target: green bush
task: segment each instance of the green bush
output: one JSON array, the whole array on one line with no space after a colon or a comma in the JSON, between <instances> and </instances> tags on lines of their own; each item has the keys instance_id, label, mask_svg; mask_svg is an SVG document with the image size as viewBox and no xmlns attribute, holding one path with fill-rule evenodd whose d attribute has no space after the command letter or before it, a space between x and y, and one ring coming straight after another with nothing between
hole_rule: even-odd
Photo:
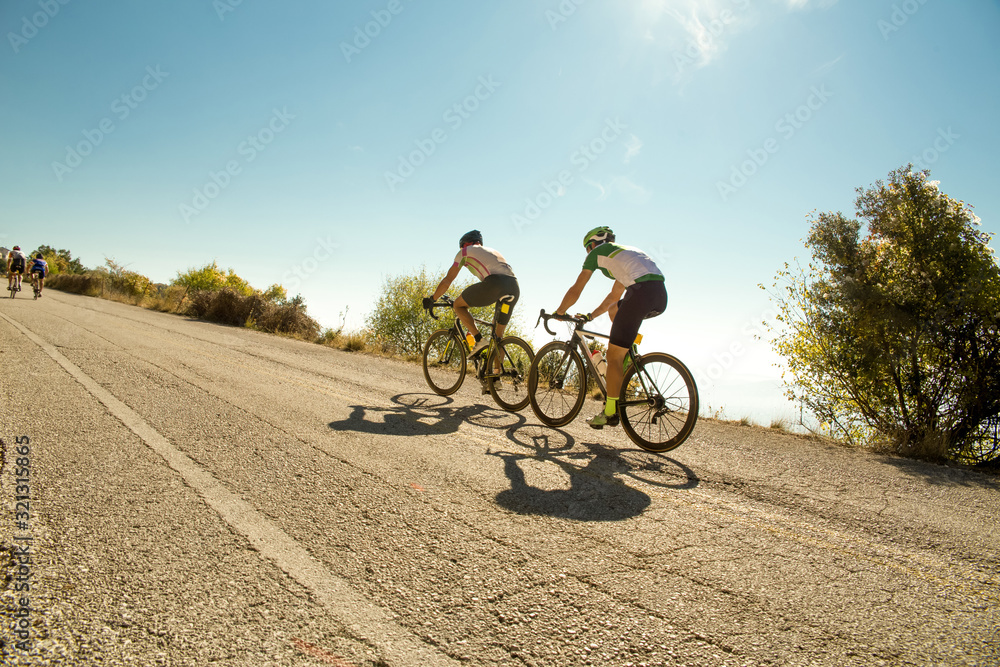
<instances>
[{"instance_id":1,"label":"green bush","mask_svg":"<svg viewBox=\"0 0 1000 667\"><path fill-rule=\"evenodd\" d=\"M444 308L435 309L435 314L439 319L431 319L422 308L422 299L433 294L443 276L430 276L424 266L410 275L390 276L383 282L380 296L373 311L366 320L367 330L372 343L406 357L420 357L427 339L435 330L452 327L455 318L454 311ZM474 317L491 322L495 308L491 306L470 309ZM461 283L453 283L445 294L455 300L472 280ZM516 315L505 329L505 335L520 335Z\"/></svg>"},{"instance_id":2,"label":"green bush","mask_svg":"<svg viewBox=\"0 0 1000 667\"><path fill-rule=\"evenodd\" d=\"M247 282L236 274L232 268L222 271L214 260L213 262L197 269L193 268L184 273L179 272L177 278L171 281L171 285L178 285L187 288L192 292L203 291L219 291L226 288L244 296L251 296L255 291ZM272 286L269 291L278 289L282 298L286 296L283 288L279 286Z\"/></svg>"}]
</instances>

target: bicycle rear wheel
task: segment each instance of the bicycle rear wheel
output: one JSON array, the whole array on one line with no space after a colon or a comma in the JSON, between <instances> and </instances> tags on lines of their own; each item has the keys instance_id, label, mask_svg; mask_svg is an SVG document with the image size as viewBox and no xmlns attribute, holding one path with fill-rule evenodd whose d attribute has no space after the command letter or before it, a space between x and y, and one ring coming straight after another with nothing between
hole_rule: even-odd
<instances>
[{"instance_id":1,"label":"bicycle rear wheel","mask_svg":"<svg viewBox=\"0 0 1000 667\"><path fill-rule=\"evenodd\" d=\"M436 393L443 396L451 395L460 388L465 377L467 364L464 343L450 330L438 330L432 334L425 345L423 356L423 368L425 379L432 390Z\"/></svg>"},{"instance_id":2,"label":"bicycle rear wheel","mask_svg":"<svg viewBox=\"0 0 1000 667\"><path fill-rule=\"evenodd\" d=\"M694 379L687 367L677 359L664 353L653 353L641 356L639 365L631 364L623 379L623 390L619 405L622 426L631 440L644 450L655 452L667 452L681 445L691 433L697 420L698 408L698 394Z\"/></svg>"},{"instance_id":3,"label":"bicycle rear wheel","mask_svg":"<svg viewBox=\"0 0 1000 667\"><path fill-rule=\"evenodd\" d=\"M528 405L529 400L527 388L529 371L534 356L530 347L524 340L514 336L503 337L494 347L487 362L486 375L489 391L499 406L505 410L514 412L519 411Z\"/></svg>"},{"instance_id":4,"label":"bicycle rear wheel","mask_svg":"<svg viewBox=\"0 0 1000 667\"><path fill-rule=\"evenodd\" d=\"M584 403L586 391L586 372L580 355L569 343L554 341L540 348L531 364L528 383L528 395L534 413L545 424L552 427L562 426L572 421L580 411Z\"/></svg>"}]
</instances>

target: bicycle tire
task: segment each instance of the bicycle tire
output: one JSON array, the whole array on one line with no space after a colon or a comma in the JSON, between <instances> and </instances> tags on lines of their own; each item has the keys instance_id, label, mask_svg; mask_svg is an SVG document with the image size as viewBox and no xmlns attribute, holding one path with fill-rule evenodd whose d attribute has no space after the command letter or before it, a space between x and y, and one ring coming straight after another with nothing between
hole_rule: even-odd
<instances>
[{"instance_id":1,"label":"bicycle tire","mask_svg":"<svg viewBox=\"0 0 1000 667\"><path fill-rule=\"evenodd\" d=\"M529 371L534 356L530 346L522 339L515 336L505 336L494 345L486 363L488 389L493 398L502 409L511 412L518 412L528 405L529 399L527 388ZM496 373L496 360L499 355L502 360L500 373Z\"/></svg>"},{"instance_id":2,"label":"bicycle tire","mask_svg":"<svg viewBox=\"0 0 1000 667\"><path fill-rule=\"evenodd\" d=\"M685 365L673 356L662 353L652 353L641 356L639 368L633 362L625 373L619 407L622 427L631 440L643 450L659 453L670 451L680 446L690 435L696 424L699 406L697 388L692 375ZM646 384L652 382L652 388L648 392L639 376L640 372Z\"/></svg>"},{"instance_id":3,"label":"bicycle tire","mask_svg":"<svg viewBox=\"0 0 1000 667\"><path fill-rule=\"evenodd\" d=\"M587 377L583 361L575 347L566 342L554 341L542 347L535 355L529 372L528 389L529 400L536 417L549 427L558 427L570 423L582 409L586 397Z\"/></svg>"},{"instance_id":4,"label":"bicycle tire","mask_svg":"<svg viewBox=\"0 0 1000 667\"><path fill-rule=\"evenodd\" d=\"M467 367L466 355L464 342L457 337L452 330L441 329L432 333L425 345L423 356L423 369L425 378L430 388L439 395L446 396L453 394L460 388L465 378Z\"/></svg>"}]
</instances>

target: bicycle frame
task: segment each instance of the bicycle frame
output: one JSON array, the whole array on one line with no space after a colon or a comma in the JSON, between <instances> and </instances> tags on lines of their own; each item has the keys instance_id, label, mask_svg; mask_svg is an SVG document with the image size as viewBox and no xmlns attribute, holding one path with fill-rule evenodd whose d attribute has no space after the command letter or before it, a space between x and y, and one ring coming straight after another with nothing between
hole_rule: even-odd
<instances>
[{"instance_id":1,"label":"bicycle frame","mask_svg":"<svg viewBox=\"0 0 1000 667\"><path fill-rule=\"evenodd\" d=\"M473 317L477 325L481 325L489 330L490 340L488 347L483 350L484 354L480 354L470 357L467 347L465 351L467 358L471 358L476 371L476 377L484 383L489 376L485 369L481 368L481 364L484 364L497 341L496 330L496 323L483 320L479 318ZM456 316L451 330L455 333L460 343L464 348L467 332L460 319ZM453 307L453 302L449 299L443 299L436 303L434 307ZM430 312L432 319L438 319L431 308Z\"/></svg>"},{"instance_id":2,"label":"bicycle frame","mask_svg":"<svg viewBox=\"0 0 1000 667\"><path fill-rule=\"evenodd\" d=\"M555 335L548 327L548 319L555 318L568 322L577 322L568 344L575 345L584 361L587 372L594 378L598 388L605 399L608 397L606 381L594 364L587 341L591 339L599 339L610 340L610 335L583 329L582 324L573 318L559 318L554 314L546 314L543 309L539 316L539 320L545 320L545 328L550 334ZM637 371L634 376L640 383L647 393L652 382L641 364L642 357L634 343L626 354L631 363L636 365ZM619 396L619 404L634 405L643 403L646 401L630 401L624 396Z\"/></svg>"}]
</instances>

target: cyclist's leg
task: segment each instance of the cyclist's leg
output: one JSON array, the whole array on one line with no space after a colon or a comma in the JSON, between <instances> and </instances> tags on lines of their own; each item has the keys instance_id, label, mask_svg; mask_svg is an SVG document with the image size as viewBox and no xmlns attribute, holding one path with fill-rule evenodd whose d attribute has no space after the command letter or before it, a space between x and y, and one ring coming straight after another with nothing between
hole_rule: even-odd
<instances>
[{"instance_id":1,"label":"cyclist's leg","mask_svg":"<svg viewBox=\"0 0 1000 667\"><path fill-rule=\"evenodd\" d=\"M611 330L607 355L608 366L606 373L607 398L604 410L587 423L598 429L606 424L615 426L618 422L617 405L620 394L624 372L624 363L626 356L636 337L643 319L662 313L666 306L666 294L662 280L634 284L628 288L620 301L608 310L613 322Z\"/></svg>"},{"instance_id":2,"label":"cyclist's leg","mask_svg":"<svg viewBox=\"0 0 1000 667\"><path fill-rule=\"evenodd\" d=\"M487 278L466 288L455 302L453 307L462 324L479 340L482 336L469 310L470 307L478 307L488 305L494 302L496 298L491 298L491 291L489 281L489 275Z\"/></svg>"},{"instance_id":3,"label":"cyclist's leg","mask_svg":"<svg viewBox=\"0 0 1000 667\"><path fill-rule=\"evenodd\" d=\"M495 301L494 321L496 325L496 335L498 339L503 337L505 329L511 318L512 314L520 295L519 285L515 277L509 276L496 276L495 284L499 293Z\"/></svg>"},{"instance_id":4,"label":"cyclist's leg","mask_svg":"<svg viewBox=\"0 0 1000 667\"><path fill-rule=\"evenodd\" d=\"M459 296L453 303L453 309L459 319L468 331L478 338L480 334L473 317L469 310L470 304L465 300L463 291L463 296Z\"/></svg>"}]
</instances>

